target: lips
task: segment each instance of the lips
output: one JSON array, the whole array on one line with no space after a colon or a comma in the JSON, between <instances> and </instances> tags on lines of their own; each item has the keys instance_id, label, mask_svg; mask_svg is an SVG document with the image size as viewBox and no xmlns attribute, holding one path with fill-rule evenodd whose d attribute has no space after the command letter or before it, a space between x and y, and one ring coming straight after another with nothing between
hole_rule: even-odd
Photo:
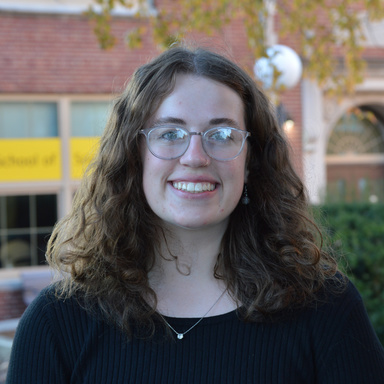
<instances>
[{"instance_id":1,"label":"lips","mask_svg":"<svg viewBox=\"0 0 384 384\"><path fill-rule=\"evenodd\" d=\"M209 191L213 191L216 187L216 185L212 183L208 182L198 182L196 183L183 181L179 181L177 182L173 182L172 184L175 189L188 192L191 193L199 193Z\"/></svg>"}]
</instances>

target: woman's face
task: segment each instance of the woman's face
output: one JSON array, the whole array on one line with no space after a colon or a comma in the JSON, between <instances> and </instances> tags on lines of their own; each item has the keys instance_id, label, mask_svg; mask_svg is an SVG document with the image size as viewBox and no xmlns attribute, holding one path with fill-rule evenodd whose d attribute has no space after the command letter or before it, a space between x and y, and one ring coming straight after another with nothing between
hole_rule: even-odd
<instances>
[{"instance_id":1,"label":"woman's face","mask_svg":"<svg viewBox=\"0 0 384 384\"><path fill-rule=\"evenodd\" d=\"M143 166L143 187L148 204L156 215L163 220L166 227L175 226L190 229L200 229L212 226L227 226L229 217L237 205L241 197L245 180L246 168L247 142L238 158L228 161L220 161L210 158L203 149L201 136L193 135L188 149L180 158L171 160L159 159L152 154L143 140L142 154ZM210 128L220 126L231 126L245 131L244 114L244 109L242 101L238 94L230 88L220 83L207 78L190 75L179 75L176 80L175 88L169 96L165 98L145 128L167 124L184 128L191 132L203 132Z\"/></svg>"}]
</instances>

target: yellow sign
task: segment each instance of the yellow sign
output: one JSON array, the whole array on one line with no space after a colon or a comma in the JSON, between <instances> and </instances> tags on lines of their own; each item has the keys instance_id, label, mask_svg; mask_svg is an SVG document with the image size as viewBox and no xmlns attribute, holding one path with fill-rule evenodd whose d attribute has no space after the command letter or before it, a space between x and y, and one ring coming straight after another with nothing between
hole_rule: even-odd
<instances>
[{"instance_id":1,"label":"yellow sign","mask_svg":"<svg viewBox=\"0 0 384 384\"><path fill-rule=\"evenodd\" d=\"M93 158L98 148L99 142L100 137L77 137L75 138L71 138L70 140L71 175L71 179L81 179L87 166Z\"/></svg>"},{"instance_id":2,"label":"yellow sign","mask_svg":"<svg viewBox=\"0 0 384 384\"><path fill-rule=\"evenodd\" d=\"M61 161L60 138L55 138L33 139L30 138L26 139L0 139L0 182L25 181L32 181L61 180Z\"/></svg>"}]
</instances>

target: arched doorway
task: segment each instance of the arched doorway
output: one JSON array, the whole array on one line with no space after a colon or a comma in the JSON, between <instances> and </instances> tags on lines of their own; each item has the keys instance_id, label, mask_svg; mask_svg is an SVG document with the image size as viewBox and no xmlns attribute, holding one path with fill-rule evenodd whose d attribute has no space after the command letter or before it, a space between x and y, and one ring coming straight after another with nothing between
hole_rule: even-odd
<instances>
[{"instance_id":1,"label":"arched doorway","mask_svg":"<svg viewBox=\"0 0 384 384\"><path fill-rule=\"evenodd\" d=\"M335 125L329 138L326 157L327 171L327 200L331 202L342 201L368 201L373 202L384 201L384 105L360 105L349 110L341 117Z\"/></svg>"}]
</instances>

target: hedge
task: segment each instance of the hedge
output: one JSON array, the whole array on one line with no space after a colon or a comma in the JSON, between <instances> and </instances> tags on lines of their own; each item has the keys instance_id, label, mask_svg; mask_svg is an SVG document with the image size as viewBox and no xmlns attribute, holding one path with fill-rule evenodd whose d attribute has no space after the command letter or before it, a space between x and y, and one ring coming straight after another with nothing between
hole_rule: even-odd
<instances>
[{"instance_id":1,"label":"hedge","mask_svg":"<svg viewBox=\"0 0 384 384\"><path fill-rule=\"evenodd\" d=\"M384 204L354 203L341 203L337 204L328 204L315 208L316 219L321 225L325 234L325 242L340 256L340 265L342 269L356 286L361 294L371 321L382 344L384 345Z\"/></svg>"}]
</instances>

